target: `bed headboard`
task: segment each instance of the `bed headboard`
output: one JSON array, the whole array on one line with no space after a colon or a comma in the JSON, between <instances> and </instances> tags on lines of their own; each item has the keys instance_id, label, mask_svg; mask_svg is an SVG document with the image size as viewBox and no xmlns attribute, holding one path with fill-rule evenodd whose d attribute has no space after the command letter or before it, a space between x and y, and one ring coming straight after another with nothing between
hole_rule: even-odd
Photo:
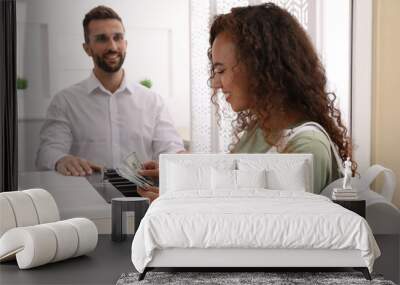
<instances>
[{"instance_id":1,"label":"bed headboard","mask_svg":"<svg viewBox=\"0 0 400 285\"><path fill-rule=\"evenodd\" d=\"M209 175L211 169L223 175L224 171L227 173L237 170L250 176L255 173L265 170L268 175L269 189L282 190L298 190L302 191L313 192L313 163L312 154L160 154L160 194L171 191L175 191L184 184L193 183L195 188L206 188L210 187L207 182ZM192 177L192 170L198 170Z\"/></svg>"}]
</instances>

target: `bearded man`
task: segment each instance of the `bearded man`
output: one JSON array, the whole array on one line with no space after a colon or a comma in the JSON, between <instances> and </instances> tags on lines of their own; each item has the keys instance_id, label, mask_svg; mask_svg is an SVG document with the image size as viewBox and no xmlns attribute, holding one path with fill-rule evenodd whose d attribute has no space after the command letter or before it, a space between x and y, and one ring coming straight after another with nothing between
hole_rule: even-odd
<instances>
[{"instance_id":1,"label":"bearded man","mask_svg":"<svg viewBox=\"0 0 400 285\"><path fill-rule=\"evenodd\" d=\"M37 155L36 164L39 170L55 170L65 175L80 176L90 175L93 171L100 170L103 166L114 169L130 152L135 152L140 160L157 160L160 153L176 153L184 151L183 143L172 123L170 116L162 99L159 95L140 85L130 80L122 66L126 55L127 42L124 35L125 31L122 21L118 14L109 7L98 6L87 13L83 21L84 39L83 47L87 55L92 58L94 66L90 77L58 93L53 99L48 109L46 120L40 132L40 145Z\"/></svg>"}]
</instances>

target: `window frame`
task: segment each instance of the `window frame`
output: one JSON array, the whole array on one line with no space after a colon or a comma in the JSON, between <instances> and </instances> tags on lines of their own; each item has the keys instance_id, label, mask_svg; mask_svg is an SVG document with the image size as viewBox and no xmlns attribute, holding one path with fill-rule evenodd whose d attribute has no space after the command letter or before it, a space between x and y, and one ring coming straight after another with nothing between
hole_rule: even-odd
<instances>
[{"instance_id":1,"label":"window frame","mask_svg":"<svg viewBox=\"0 0 400 285\"><path fill-rule=\"evenodd\" d=\"M361 173L367 169L371 163L371 154L372 98L372 50L373 40L372 36L373 20L373 0L353 0L353 14L352 19L353 23L352 52L352 81L351 114L351 122L352 136L354 147L354 156L355 160L358 164L358 172Z\"/></svg>"}]
</instances>

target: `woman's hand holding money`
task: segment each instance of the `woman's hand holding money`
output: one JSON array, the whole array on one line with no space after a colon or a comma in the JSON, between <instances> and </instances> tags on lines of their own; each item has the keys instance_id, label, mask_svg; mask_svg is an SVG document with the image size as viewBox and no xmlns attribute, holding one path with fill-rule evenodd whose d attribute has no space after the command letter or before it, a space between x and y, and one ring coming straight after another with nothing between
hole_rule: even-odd
<instances>
[{"instance_id":1,"label":"woman's hand holding money","mask_svg":"<svg viewBox=\"0 0 400 285\"><path fill-rule=\"evenodd\" d=\"M142 169L138 171L139 174L143 176L147 176L153 179L153 180L157 180L159 176L159 165L157 161L151 160L153 161L147 161L143 163L142 164Z\"/></svg>"},{"instance_id":2,"label":"woman's hand holding money","mask_svg":"<svg viewBox=\"0 0 400 285\"><path fill-rule=\"evenodd\" d=\"M138 175L139 174L143 176L149 177L154 180L157 180L159 176L159 165L157 161L147 161L143 163L142 164L142 169L138 171ZM138 188L137 191L142 197L148 198L151 202L157 198L158 198L159 194L159 188L157 187L149 186L145 188Z\"/></svg>"},{"instance_id":3,"label":"woman's hand holding money","mask_svg":"<svg viewBox=\"0 0 400 285\"><path fill-rule=\"evenodd\" d=\"M148 186L145 188L137 188L137 191L142 197L147 198L150 200L150 203L154 200L159 197L159 188L157 187L152 186Z\"/></svg>"}]
</instances>

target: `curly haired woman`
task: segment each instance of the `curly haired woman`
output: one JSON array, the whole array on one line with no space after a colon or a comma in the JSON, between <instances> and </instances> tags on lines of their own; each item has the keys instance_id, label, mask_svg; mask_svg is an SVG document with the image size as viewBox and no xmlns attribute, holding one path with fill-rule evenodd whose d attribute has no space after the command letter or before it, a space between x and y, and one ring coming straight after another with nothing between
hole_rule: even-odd
<instances>
[{"instance_id":1,"label":"curly haired woman","mask_svg":"<svg viewBox=\"0 0 400 285\"><path fill-rule=\"evenodd\" d=\"M334 107L335 94L326 91L326 78L325 71L308 36L297 20L285 10L271 3L263 5L233 8L230 13L217 16L212 24L210 32L210 48L208 54L211 64L211 87L215 90L211 100L218 108L217 91L222 90L226 100L237 114L234 124L234 133L236 140L231 145L231 153L262 153L269 152L292 153L312 153L314 158L314 192L319 193L328 184L339 177L338 164L331 149L330 139L337 150L342 161L352 157L352 146L345 127L342 123L340 111ZM353 162L353 173L357 167ZM311 127L309 122L318 123Z\"/></svg>"},{"instance_id":2,"label":"curly haired woman","mask_svg":"<svg viewBox=\"0 0 400 285\"><path fill-rule=\"evenodd\" d=\"M210 31L210 47L208 53L211 65L211 86L214 90L211 100L218 108L217 91L222 90L226 100L237 114L237 119L233 122L235 139L231 146L231 153L264 153L268 152L293 153L312 153L314 160L314 192L318 193L331 182L340 176L338 168L348 157L352 158L352 145L346 129L341 120L340 111L334 107L335 94L326 91L326 77L324 69L306 33L297 20L285 10L271 3L261 5L233 8L230 13L217 16L213 21ZM158 164L153 161L145 163L142 175L158 176ZM151 187L146 191L139 188L138 193L153 200L158 197L158 188ZM335 160L331 147L335 147L340 157ZM353 161L352 170L354 174L357 165ZM310 126L310 122L317 123L318 127Z\"/></svg>"}]
</instances>

